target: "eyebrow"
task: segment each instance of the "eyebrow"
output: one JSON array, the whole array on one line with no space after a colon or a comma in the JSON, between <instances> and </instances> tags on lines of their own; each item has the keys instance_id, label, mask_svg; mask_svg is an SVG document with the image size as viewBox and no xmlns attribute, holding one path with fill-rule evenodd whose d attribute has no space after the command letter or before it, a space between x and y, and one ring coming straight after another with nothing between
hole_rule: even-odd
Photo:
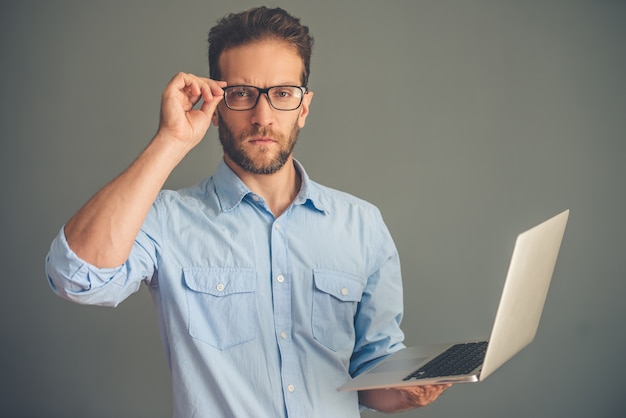
<instances>
[{"instance_id":1,"label":"eyebrow","mask_svg":"<svg viewBox=\"0 0 626 418\"><path fill-rule=\"evenodd\" d=\"M229 85L246 85L256 87L265 88L279 86L302 86L301 81L299 78L298 81L293 81L283 80L275 84L269 85L262 87L256 85L249 80L244 78L242 82L239 82L229 83Z\"/></svg>"}]
</instances>

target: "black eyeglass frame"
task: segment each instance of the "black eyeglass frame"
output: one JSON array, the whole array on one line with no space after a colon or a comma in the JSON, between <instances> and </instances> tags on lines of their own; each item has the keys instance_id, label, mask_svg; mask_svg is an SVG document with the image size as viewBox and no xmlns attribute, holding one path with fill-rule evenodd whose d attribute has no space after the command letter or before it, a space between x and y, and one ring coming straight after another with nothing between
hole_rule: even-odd
<instances>
[{"instance_id":1,"label":"black eyeglass frame","mask_svg":"<svg viewBox=\"0 0 626 418\"><path fill-rule=\"evenodd\" d=\"M308 89L306 86L286 85L281 85L264 88L248 85L234 85L223 88L224 94L224 103L228 109L235 111L246 111L254 109L258 104L260 98L262 94L265 94L271 107L276 110L281 111L290 111L297 110L302 104L304 97L304 95L308 93ZM249 88L256 89L259 93L253 106L245 109L234 109L229 105L226 97L228 90L239 88L245 88ZM302 91L298 105L292 108L288 109L281 109L276 107L272 102L272 100L269 95L269 91L276 88L296 88Z\"/></svg>"}]
</instances>

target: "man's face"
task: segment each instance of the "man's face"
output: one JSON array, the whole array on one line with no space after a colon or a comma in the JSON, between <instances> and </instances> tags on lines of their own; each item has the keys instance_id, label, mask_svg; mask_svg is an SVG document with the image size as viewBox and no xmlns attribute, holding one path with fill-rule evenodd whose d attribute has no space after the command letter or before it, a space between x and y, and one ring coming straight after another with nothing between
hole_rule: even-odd
<instances>
[{"instance_id":1,"label":"man's face","mask_svg":"<svg viewBox=\"0 0 626 418\"><path fill-rule=\"evenodd\" d=\"M302 104L298 109L291 111L278 111L271 106L266 95L262 94L255 108L244 111L234 111L226 107L225 103L221 102L213 118L213 123L219 127L219 135L224 151L227 163L233 163L250 173L259 174L271 174L277 172L286 162L291 160L299 129L304 127L313 93L309 92L304 95ZM303 71L303 62L294 48L284 42L268 40L224 50L219 59L219 65L223 79L229 85L248 85L263 88L285 85L301 85L301 75Z\"/></svg>"}]
</instances>

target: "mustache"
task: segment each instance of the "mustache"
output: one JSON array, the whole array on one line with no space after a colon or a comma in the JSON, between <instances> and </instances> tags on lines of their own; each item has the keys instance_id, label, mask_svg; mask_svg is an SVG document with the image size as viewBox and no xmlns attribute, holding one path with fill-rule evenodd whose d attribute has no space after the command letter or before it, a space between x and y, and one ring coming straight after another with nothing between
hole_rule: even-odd
<instances>
[{"instance_id":1,"label":"mustache","mask_svg":"<svg viewBox=\"0 0 626 418\"><path fill-rule=\"evenodd\" d=\"M262 137L281 138L282 136L276 133L269 127L262 127L254 126L253 128L243 131L239 136L238 140L244 140L251 137ZM230 131L230 128L223 118L220 112L218 112L219 127L227 126Z\"/></svg>"},{"instance_id":2,"label":"mustache","mask_svg":"<svg viewBox=\"0 0 626 418\"><path fill-rule=\"evenodd\" d=\"M264 137L277 139L281 139L282 135L278 134L268 127L255 127L241 133L240 138L242 140L254 137Z\"/></svg>"}]
</instances>

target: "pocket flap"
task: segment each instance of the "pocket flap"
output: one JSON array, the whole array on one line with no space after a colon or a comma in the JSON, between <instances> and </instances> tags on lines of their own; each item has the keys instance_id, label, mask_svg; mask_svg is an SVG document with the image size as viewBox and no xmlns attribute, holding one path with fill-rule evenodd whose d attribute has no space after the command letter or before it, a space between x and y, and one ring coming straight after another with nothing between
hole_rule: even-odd
<instances>
[{"instance_id":1,"label":"pocket flap","mask_svg":"<svg viewBox=\"0 0 626 418\"><path fill-rule=\"evenodd\" d=\"M342 301L360 301L364 287L364 285L358 276L353 275L341 272L325 270L314 270L314 275L315 285L317 289L334 297Z\"/></svg>"},{"instance_id":2,"label":"pocket flap","mask_svg":"<svg viewBox=\"0 0 626 418\"><path fill-rule=\"evenodd\" d=\"M210 268L183 268L183 274L186 285L191 289L198 292L210 294L216 296L223 296L231 294L254 292L256 289L256 283L254 270L250 269L216 268Z\"/></svg>"}]
</instances>

